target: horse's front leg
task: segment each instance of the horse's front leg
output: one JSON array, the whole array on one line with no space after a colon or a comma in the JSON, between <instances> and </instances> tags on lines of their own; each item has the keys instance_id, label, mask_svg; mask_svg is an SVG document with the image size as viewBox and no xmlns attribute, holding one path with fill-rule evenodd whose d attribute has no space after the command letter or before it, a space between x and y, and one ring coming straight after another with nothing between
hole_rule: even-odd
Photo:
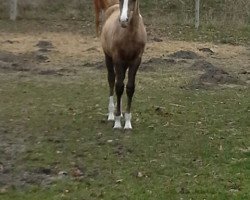
<instances>
[{"instance_id":1,"label":"horse's front leg","mask_svg":"<svg viewBox=\"0 0 250 200\"><path fill-rule=\"evenodd\" d=\"M124 66L120 65L116 65L115 68L116 74L116 78L115 89L117 97L117 106L115 116L115 120L114 129L120 129L122 128L121 123L122 108L121 107L122 96L124 89L124 82L126 70Z\"/></svg>"},{"instance_id":2,"label":"horse's front leg","mask_svg":"<svg viewBox=\"0 0 250 200\"><path fill-rule=\"evenodd\" d=\"M114 114L115 109L114 102L114 91L115 79L115 75L113 63L112 58L106 54L105 53L105 58L106 66L108 71L108 75L109 91L109 99L108 112L109 110L108 117L108 121L113 121L115 119Z\"/></svg>"},{"instance_id":3,"label":"horse's front leg","mask_svg":"<svg viewBox=\"0 0 250 200\"><path fill-rule=\"evenodd\" d=\"M141 58L137 58L134 63L130 66L128 73L128 81L126 86L127 100L127 106L125 116L125 124L124 129L132 129L131 120L132 117L131 112L131 108L132 100L135 90L135 79L137 71L141 62Z\"/></svg>"}]
</instances>

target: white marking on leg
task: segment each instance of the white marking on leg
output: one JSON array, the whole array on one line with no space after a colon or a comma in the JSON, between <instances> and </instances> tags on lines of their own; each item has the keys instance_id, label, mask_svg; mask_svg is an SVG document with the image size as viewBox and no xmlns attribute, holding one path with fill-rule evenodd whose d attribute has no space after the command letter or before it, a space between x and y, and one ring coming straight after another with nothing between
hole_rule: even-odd
<instances>
[{"instance_id":1,"label":"white marking on leg","mask_svg":"<svg viewBox=\"0 0 250 200\"><path fill-rule=\"evenodd\" d=\"M124 0L123 4L123 8L121 12L120 21L123 22L127 22L128 18L128 0Z\"/></svg>"},{"instance_id":2,"label":"white marking on leg","mask_svg":"<svg viewBox=\"0 0 250 200\"><path fill-rule=\"evenodd\" d=\"M121 123L121 116L115 116L115 123L113 128L116 129L121 129L122 128Z\"/></svg>"},{"instance_id":3,"label":"white marking on leg","mask_svg":"<svg viewBox=\"0 0 250 200\"><path fill-rule=\"evenodd\" d=\"M110 96L109 99L109 104L108 108L109 112L108 117L108 121L114 121L115 117L114 116L114 100L113 96Z\"/></svg>"},{"instance_id":4,"label":"white marking on leg","mask_svg":"<svg viewBox=\"0 0 250 200\"><path fill-rule=\"evenodd\" d=\"M121 118L123 118L122 107L122 98L120 101L120 108L121 114Z\"/></svg>"},{"instance_id":5,"label":"white marking on leg","mask_svg":"<svg viewBox=\"0 0 250 200\"><path fill-rule=\"evenodd\" d=\"M132 116L131 113L125 113L125 124L124 129L132 129L131 120Z\"/></svg>"}]
</instances>

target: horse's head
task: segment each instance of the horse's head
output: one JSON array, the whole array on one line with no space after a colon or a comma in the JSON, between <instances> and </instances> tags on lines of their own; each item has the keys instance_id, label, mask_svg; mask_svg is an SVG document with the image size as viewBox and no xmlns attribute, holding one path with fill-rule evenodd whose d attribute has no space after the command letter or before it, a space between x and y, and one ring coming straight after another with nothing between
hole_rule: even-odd
<instances>
[{"instance_id":1,"label":"horse's head","mask_svg":"<svg viewBox=\"0 0 250 200\"><path fill-rule=\"evenodd\" d=\"M119 20L120 22L122 27L125 28L128 26L129 22L131 19L133 11L135 11L136 7L138 7L138 3L137 1L139 0L119 0L120 6L120 15Z\"/></svg>"}]
</instances>

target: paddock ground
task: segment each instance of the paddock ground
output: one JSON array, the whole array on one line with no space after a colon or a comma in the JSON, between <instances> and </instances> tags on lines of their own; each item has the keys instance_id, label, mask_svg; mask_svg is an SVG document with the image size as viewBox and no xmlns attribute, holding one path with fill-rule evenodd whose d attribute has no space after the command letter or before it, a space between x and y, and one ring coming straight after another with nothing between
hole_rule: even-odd
<instances>
[{"instance_id":1,"label":"paddock ground","mask_svg":"<svg viewBox=\"0 0 250 200\"><path fill-rule=\"evenodd\" d=\"M108 95L108 88L102 51L99 39L87 32L75 32L71 30L15 30L12 26L12 31L2 29L0 33L0 199L87 199L208 199L250 199L250 135L250 103L250 46L178 41L174 41L162 36L150 35L141 67L137 76L135 97L133 103L133 132L112 131L112 124L106 122Z\"/></svg>"}]
</instances>

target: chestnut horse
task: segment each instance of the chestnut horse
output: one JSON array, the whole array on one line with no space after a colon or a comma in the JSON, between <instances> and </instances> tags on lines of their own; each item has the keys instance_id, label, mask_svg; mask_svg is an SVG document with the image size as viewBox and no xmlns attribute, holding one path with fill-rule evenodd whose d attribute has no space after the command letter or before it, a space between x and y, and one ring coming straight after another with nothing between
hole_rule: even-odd
<instances>
[{"instance_id":1,"label":"chestnut horse","mask_svg":"<svg viewBox=\"0 0 250 200\"><path fill-rule=\"evenodd\" d=\"M94 4L95 11L95 15L96 19L95 18L96 26L96 33L98 37L100 33L99 29L100 27L100 22L104 22L105 18L104 20L104 13L106 10L106 9L115 4L118 4L119 0L93 0Z\"/></svg>"},{"instance_id":2,"label":"chestnut horse","mask_svg":"<svg viewBox=\"0 0 250 200\"><path fill-rule=\"evenodd\" d=\"M109 113L108 120L115 120L114 127L116 129L122 128L121 121L122 112L121 109L121 100L124 89L124 80L126 75L126 71L128 71L128 80L126 85L127 105L125 115L125 124L124 129L132 129L131 120L131 109L132 99L135 89L135 79L137 71L139 67L144 50L147 38L147 36L143 21L139 11L139 0L120 0L115 4L110 4L105 10L105 22L102 29L101 38L102 47L105 55L105 60L108 73L108 80L110 89L109 100L109 107L108 105ZM113 97L115 88L117 99L117 105L115 115L114 114L114 102ZM106 0L99 0L102 1Z\"/></svg>"}]
</instances>

